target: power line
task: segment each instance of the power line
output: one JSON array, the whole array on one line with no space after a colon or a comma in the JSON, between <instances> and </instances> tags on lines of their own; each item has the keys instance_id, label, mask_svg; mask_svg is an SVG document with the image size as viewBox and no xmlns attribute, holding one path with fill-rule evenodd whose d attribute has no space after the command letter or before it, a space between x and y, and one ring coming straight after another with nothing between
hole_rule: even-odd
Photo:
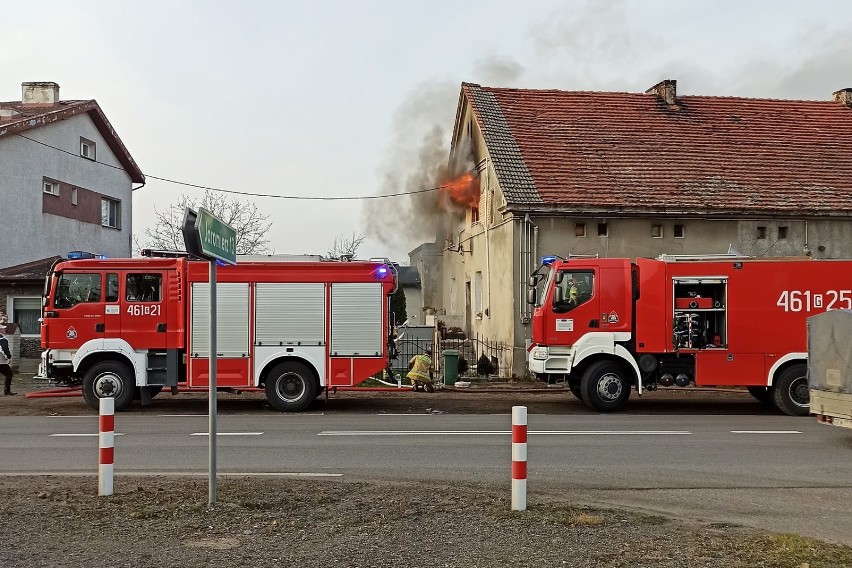
<instances>
[{"instance_id":1,"label":"power line","mask_svg":"<svg viewBox=\"0 0 852 568\"><path fill-rule=\"evenodd\" d=\"M148 174L144 174L146 178L188 187L218 192L245 196L295 200L334 201L368 200L404 196L437 191L441 187L437 187L379 195L363 196L310 196L280 195L240 191L196 184L156 176ZM73 152L68 151L34 139L21 134L16 135L38 144L81 159L87 159ZM101 162L94 162L117 170L126 171L124 168Z\"/></svg>"}]
</instances>

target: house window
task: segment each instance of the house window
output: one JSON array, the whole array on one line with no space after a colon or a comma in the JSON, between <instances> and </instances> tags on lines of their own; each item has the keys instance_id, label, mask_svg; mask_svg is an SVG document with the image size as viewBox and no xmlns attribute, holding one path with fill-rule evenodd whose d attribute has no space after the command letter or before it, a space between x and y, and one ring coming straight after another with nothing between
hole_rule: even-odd
<instances>
[{"instance_id":1,"label":"house window","mask_svg":"<svg viewBox=\"0 0 852 568\"><path fill-rule=\"evenodd\" d=\"M59 196L59 183L57 182L45 179L43 182L43 192L52 195Z\"/></svg>"},{"instance_id":2,"label":"house window","mask_svg":"<svg viewBox=\"0 0 852 568\"><path fill-rule=\"evenodd\" d=\"M766 227L764 226L758 226L757 229L757 239L766 239Z\"/></svg>"},{"instance_id":3,"label":"house window","mask_svg":"<svg viewBox=\"0 0 852 568\"><path fill-rule=\"evenodd\" d=\"M41 315L41 298L35 297L9 297L7 301L7 313L11 314L11 321L18 324L21 332L22 336L39 336L40 332L40 326L39 319Z\"/></svg>"},{"instance_id":4,"label":"house window","mask_svg":"<svg viewBox=\"0 0 852 568\"><path fill-rule=\"evenodd\" d=\"M80 137L80 155L85 158L92 160L96 160L96 146L94 142L90 140Z\"/></svg>"},{"instance_id":5,"label":"house window","mask_svg":"<svg viewBox=\"0 0 852 568\"><path fill-rule=\"evenodd\" d=\"M663 226L660 224L652 224L651 229L651 234L652 238L662 238L663 236Z\"/></svg>"},{"instance_id":6,"label":"house window","mask_svg":"<svg viewBox=\"0 0 852 568\"><path fill-rule=\"evenodd\" d=\"M586 237L586 228L585 223L575 223L575 236L578 237Z\"/></svg>"},{"instance_id":7,"label":"house window","mask_svg":"<svg viewBox=\"0 0 852 568\"><path fill-rule=\"evenodd\" d=\"M120 208L120 202L116 200L106 198L102 198L102 206L101 210L102 216L102 226L114 228L119 228Z\"/></svg>"},{"instance_id":8,"label":"house window","mask_svg":"<svg viewBox=\"0 0 852 568\"><path fill-rule=\"evenodd\" d=\"M471 224L478 223L479 221L479 211L478 207L474 207L472 208L471 209Z\"/></svg>"},{"instance_id":9,"label":"house window","mask_svg":"<svg viewBox=\"0 0 852 568\"><path fill-rule=\"evenodd\" d=\"M673 237L676 238L684 238L684 225L680 224L675 224L673 227Z\"/></svg>"},{"instance_id":10,"label":"house window","mask_svg":"<svg viewBox=\"0 0 852 568\"><path fill-rule=\"evenodd\" d=\"M778 239L786 239L787 237L788 231L788 227L786 226L779 226L778 229Z\"/></svg>"},{"instance_id":11,"label":"house window","mask_svg":"<svg viewBox=\"0 0 852 568\"><path fill-rule=\"evenodd\" d=\"M78 203L78 189L75 187L71 189L71 201L72 205L77 205Z\"/></svg>"},{"instance_id":12,"label":"house window","mask_svg":"<svg viewBox=\"0 0 852 568\"><path fill-rule=\"evenodd\" d=\"M608 224L606 223L598 223L598 227L597 231L599 237L607 237L608 235Z\"/></svg>"}]
</instances>

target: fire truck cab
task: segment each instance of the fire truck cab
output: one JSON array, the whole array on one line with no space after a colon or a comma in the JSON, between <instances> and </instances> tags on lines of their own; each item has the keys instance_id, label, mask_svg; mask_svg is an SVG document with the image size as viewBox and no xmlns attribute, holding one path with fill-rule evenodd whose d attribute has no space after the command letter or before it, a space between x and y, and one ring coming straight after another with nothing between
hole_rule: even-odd
<instances>
[{"instance_id":1,"label":"fire truck cab","mask_svg":"<svg viewBox=\"0 0 852 568\"><path fill-rule=\"evenodd\" d=\"M836 260L724 258L664 256L658 259L621 259L573 258L551 262L546 278L539 273L530 279L530 302L535 304L528 358L529 370L545 382L566 384L576 396L598 411L616 411L625 405L633 388L640 394L661 387L699 385L746 387L755 398L773 405L789 415L808 415L807 360L807 317L826 310L852 308L852 262Z\"/></svg>"},{"instance_id":2,"label":"fire truck cab","mask_svg":"<svg viewBox=\"0 0 852 568\"><path fill-rule=\"evenodd\" d=\"M390 262L340 261L306 262L244 262L217 268L217 388L234 391L264 389L270 404L280 411L303 411L325 388L356 385L386 368L393 342L390 338L389 297L397 286L396 270ZM41 334L42 358L38 377L69 385L81 385L86 402L97 409L101 397L113 397L118 411L139 397L145 405L164 388L206 391L209 387L210 288L208 263L185 258L71 259L55 263L45 280Z\"/></svg>"}]
</instances>

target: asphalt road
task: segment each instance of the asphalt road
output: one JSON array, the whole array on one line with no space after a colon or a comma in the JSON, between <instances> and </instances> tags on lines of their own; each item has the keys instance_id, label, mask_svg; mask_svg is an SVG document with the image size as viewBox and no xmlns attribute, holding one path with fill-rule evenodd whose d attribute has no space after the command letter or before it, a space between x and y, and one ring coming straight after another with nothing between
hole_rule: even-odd
<instances>
[{"instance_id":1,"label":"asphalt road","mask_svg":"<svg viewBox=\"0 0 852 568\"><path fill-rule=\"evenodd\" d=\"M791 532L852 545L852 431L817 424L814 419L769 415L646 415L625 413L610 415L529 415L529 500L564 499L633 508L704 522L735 523L781 532ZM417 480L427 482L508 486L511 451L509 414L335 414L311 412L300 414L238 414L218 416L217 465L218 473L337 476L353 479ZM0 474L97 474L97 417L91 416L0 416ZM115 469L117 475L178 473L208 474L207 415L149 413L116 416Z\"/></svg>"}]
</instances>

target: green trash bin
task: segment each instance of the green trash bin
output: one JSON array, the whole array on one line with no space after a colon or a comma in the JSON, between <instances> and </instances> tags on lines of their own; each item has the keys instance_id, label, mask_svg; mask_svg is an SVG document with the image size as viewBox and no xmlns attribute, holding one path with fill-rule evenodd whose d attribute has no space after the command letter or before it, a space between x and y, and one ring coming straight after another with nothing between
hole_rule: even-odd
<instances>
[{"instance_id":1,"label":"green trash bin","mask_svg":"<svg viewBox=\"0 0 852 568\"><path fill-rule=\"evenodd\" d=\"M454 386L458 378L458 368L460 355L460 351L452 349L443 350L444 364L444 385L449 386Z\"/></svg>"}]
</instances>

